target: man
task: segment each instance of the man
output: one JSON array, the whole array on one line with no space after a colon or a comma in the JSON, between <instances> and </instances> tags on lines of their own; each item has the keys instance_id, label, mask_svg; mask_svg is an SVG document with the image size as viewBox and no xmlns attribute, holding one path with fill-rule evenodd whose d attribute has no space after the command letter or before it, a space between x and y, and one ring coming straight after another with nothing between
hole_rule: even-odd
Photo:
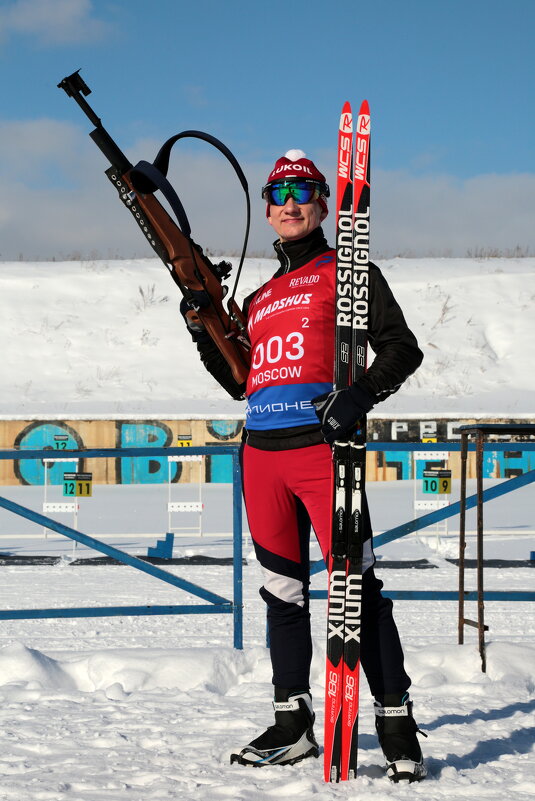
<instances>
[{"instance_id":1,"label":"man","mask_svg":"<svg viewBox=\"0 0 535 801\"><path fill-rule=\"evenodd\" d=\"M274 246L280 266L272 278L244 302L253 357L246 387L236 385L214 345L201 330L191 332L206 367L234 398L247 397L245 440L243 450L243 478L245 503L256 555L264 570L264 585L259 592L266 603L273 673L275 724L231 757L231 762L256 766L290 764L320 753L313 732L314 719L309 679L312 650L309 607L309 541L311 522L326 562L331 528L332 442L349 436L361 418L379 402L390 396L419 365L423 357L384 278L377 267L370 263L370 306L368 339L376 357L364 376L349 388L333 393L336 252L327 245L321 226L327 214L328 188L323 175L302 151L292 150L277 161L262 192L267 204L266 217L278 236ZM392 602L381 595L382 582L375 577L369 512L364 498L363 517L366 534L364 547L361 663L375 700L376 727L387 764L387 774L393 781L422 779L426 775L408 693L410 679L404 669L403 654L392 612Z\"/></svg>"}]
</instances>

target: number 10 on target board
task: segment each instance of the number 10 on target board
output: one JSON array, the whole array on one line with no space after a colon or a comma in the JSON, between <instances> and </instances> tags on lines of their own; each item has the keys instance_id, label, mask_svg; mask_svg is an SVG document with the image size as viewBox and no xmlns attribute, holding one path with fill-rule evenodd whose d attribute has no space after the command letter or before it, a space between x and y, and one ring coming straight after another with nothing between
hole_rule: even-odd
<instances>
[{"instance_id":1,"label":"number 10 on target board","mask_svg":"<svg viewBox=\"0 0 535 801\"><path fill-rule=\"evenodd\" d=\"M451 494L451 470L425 470L423 473L423 493L428 494Z\"/></svg>"}]
</instances>

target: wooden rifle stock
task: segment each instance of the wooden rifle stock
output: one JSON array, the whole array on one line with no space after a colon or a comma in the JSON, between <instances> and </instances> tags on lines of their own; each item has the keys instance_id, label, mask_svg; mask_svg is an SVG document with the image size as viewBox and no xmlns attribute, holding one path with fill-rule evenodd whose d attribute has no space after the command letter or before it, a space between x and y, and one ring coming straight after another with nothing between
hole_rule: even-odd
<instances>
[{"instance_id":1,"label":"wooden rifle stock","mask_svg":"<svg viewBox=\"0 0 535 801\"><path fill-rule=\"evenodd\" d=\"M215 272L215 267L192 240L183 234L154 194L142 194L134 189L128 172L120 177L116 171L108 170L107 174L145 234L149 242L167 265L173 279L187 299L195 292L204 290L210 298L210 305L193 310L187 315L197 315L227 362L237 383L241 384L246 381L250 365L250 346L247 336L246 319L238 305L234 301L228 313L224 307L224 287Z\"/></svg>"}]
</instances>

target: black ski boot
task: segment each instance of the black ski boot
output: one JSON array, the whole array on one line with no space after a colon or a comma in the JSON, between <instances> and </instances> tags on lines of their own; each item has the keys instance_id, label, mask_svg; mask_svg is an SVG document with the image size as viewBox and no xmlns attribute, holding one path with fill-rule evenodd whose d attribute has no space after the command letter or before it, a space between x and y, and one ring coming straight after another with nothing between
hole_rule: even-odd
<instances>
[{"instance_id":1,"label":"black ski boot","mask_svg":"<svg viewBox=\"0 0 535 801\"><path fill-rule=\"evenodd\" d=\"M315 716L312 710L312 699L309 691L300 691L288 690L276 687L273 705L275 712L275 725L271 726L238 753L231 754L231 764L236 762L242 765L258 767L270 765L291 765L310 756L319 757L319 748L314 736L313 727Z\"/></svg>"},{"instance_id":2,"label":"black ski boot","mask_svg":"<svg viewBox=\"0 0 535 801\"><path fill-rule=\"evenodd\" d=\"M422 753L416 734L420 733L426 736L418 727L412 713L412 703L409 699L409 693L384 695L381 700L374 701L376 720L376 728L380 744L386 759L387 776L392 782L406 781L410 782L419 781L425 778L427 771L424 765Z\"/></svg>"}]
</instances>

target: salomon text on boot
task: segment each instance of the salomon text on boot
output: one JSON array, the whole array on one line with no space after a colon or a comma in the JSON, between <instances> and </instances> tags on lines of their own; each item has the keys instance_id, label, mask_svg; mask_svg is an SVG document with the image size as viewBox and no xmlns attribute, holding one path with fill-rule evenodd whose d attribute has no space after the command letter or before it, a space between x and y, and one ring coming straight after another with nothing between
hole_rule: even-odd
<instances>
[{"instance_id":1,"label":"salomon text on boot","mask_svg":"<svg viewBox=\"0 0 535 801\"><path fill-rule=\"evenodd\" d=\"M392 782L406 781L411 782L423 780L427 774L419 742L416 735L420 733L426 736L419 728L413 717L412 706L408 693L398 693L384 696L375 701L376 728L380 744L386 759L387 776Z\"/></svg>"},{"instance_id":2,"label":"salomon text on boot","mask_svg":"<svg viewBox=\"0 0 535 801\"><path fill-rule=\"evenodd\" d=\"M312 700L309 691L300 691L288 690L276 687L273 705L275 713L275 725L270 726L265 732L252 741L239 752L231 755L231 765L235 762L242 765L258 767L270 765L291 765L310 756L319 757L319 748L314 736L313 727L315 716L312 710Z\"/></svg>"}]
</instances>

